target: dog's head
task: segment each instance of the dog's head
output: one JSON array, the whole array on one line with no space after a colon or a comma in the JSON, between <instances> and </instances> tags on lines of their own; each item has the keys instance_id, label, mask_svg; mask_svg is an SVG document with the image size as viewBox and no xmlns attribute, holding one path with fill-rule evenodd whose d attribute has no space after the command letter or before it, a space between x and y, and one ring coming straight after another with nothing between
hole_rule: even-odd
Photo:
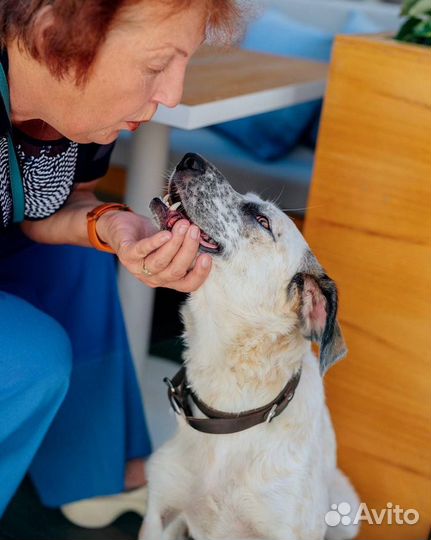
<instances>
[{"instance_id":1,"label":"dog's head","mask_svg":"<svg viewBox=\"0 0 431 540\"><path fill-rule=\"evenodd\" d=\"M274 203L264 201L255 194L242 195L236 192L222 174L210 163L197 154L186 154L171 176L168 195L163 200L156 198L151 203L151 208L161 228L170 230L179 219L185 218L194 223L201 229L200 250L213 254L213 270L206 286L211 287L211 298L231 310L235 310L238 317L265 324L276 319L278 325L282 324L286 334L299 331L307 339L320 343L320 368L322 375L334 363L346 354L346 348L337 320L337 290L334 282L327 276L294 224Z\"/></svg>"}]
</instances>

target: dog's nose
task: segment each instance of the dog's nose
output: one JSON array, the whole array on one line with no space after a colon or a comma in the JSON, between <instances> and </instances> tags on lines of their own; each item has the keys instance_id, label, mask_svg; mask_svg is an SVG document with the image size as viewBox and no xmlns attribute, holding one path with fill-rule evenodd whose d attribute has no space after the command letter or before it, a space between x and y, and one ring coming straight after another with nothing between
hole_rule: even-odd
<instances>
[{"instance_id":1,"label":"dog's nose","mask_svg":"<svg viewBox=\"0 0 431 540\"><path fill-rule=\"evenodd\" d=\"M183 158L176 168L177 171L183 171L187 170L202 174L206 171L206 165L204 160L198 154L192 153L187 153Z\"/></svg>"}]
</instances>

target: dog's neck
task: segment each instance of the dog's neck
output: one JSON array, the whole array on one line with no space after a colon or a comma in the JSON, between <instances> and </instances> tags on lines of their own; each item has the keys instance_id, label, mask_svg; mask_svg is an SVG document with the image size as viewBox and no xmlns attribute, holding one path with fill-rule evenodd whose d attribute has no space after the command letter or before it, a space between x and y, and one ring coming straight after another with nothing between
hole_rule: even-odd
<instances>
[{"instance_id":1,"label":"dog's neck","mask_svg":"<svg viewBox=\"0 0 431 540\"><path fill-rule=\"evenodd\" d=\"M185 325L185 340L187 348L185 355L189 381L199 397L212 407L227 411L236 412L261 406L270 401L279 393L286 383L300 367L304 356L310 350L310 345L292 328L290 333L286 324L272 314L268 314L261 320L255 318L251 323L249 318L243 318L233 309L220 309L220 303L216 309L211 309L212 302L206 302L203 294L194 294L183 309L183 317Z\"/></svg>"}]
</instances>

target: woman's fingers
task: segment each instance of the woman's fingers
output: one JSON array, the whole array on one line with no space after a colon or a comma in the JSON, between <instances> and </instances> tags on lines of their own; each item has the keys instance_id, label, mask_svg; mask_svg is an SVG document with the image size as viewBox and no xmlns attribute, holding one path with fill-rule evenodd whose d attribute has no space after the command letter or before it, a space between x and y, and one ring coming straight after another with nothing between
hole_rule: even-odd
<instances>
[{"instance_id":1,"label":"woman's fingers","mask_svg":"<svg viewBox=\"0 0 431 540\"><path fill-rule=\"evenodd\" d=\"M168 231L162 231L137 242L135 241L123 241L120 246L119 253L119 257L123 256L132 259L142 259L160 248L171 240L172 234Z\"/></svg>"},{"instance_id":2,"label":"woman's fingers","mask_svg":"<svg viewBox=\"0 0 431 540\"><path fill-rule=\"evenodd\" d=\"M186 240L189 236L188 232L190 227L188 220L179 220L172 229L172 236L171 240L155 252L152 254L146 257L146 267L154 274L160 274L166 270L182 248L183 243L191 244ZM177 278L183 276L177 276ZM166 278L167 276L162 277Z\"/></svg>"},{"instance_id":3,"label":"woman's fingers","mask_svg":"<svg viewBox=\"0 0 431 540\"><path fill-rule=\"evenodd\" d=\"M197 260L193 270L189 271L182 279L169 284L168 287L183 292L192 292L196 290L204 283L210 272L212 264L211 256L207 255L200 255Z\"/></svg>"},{"instance_id":4,"label":"woman's fingers","mask_svg":"<svg viewBox=\"0 0 431 540\"><path fill-rule=\"evenodd\" d=\"M199 243L200 231L196 225L187 226L185 234L180 223L178 229L173 228L173 237L171 241L150 256L146 258L146 268L150 270L153 274L157 274L160 281L175 281L181 279L191 267L196 258L199 247Z\"/></svg>"},{"instance_id":5,"label":"woman's fingers","mask_svg":"<svg viewBox=\"0 0 431 540\"><path fill-rule=\"evenodd\" d=\"M189 293L199 288L208 276L211 266L211 258L208 254L198 256L200 232L199 228L185 220L181 220L175 224L172 232L162 231L138 241L129 240L123 236L118 255L123 265L142 282L151 287L166 287Z\"/></svg>"}]
</instances>

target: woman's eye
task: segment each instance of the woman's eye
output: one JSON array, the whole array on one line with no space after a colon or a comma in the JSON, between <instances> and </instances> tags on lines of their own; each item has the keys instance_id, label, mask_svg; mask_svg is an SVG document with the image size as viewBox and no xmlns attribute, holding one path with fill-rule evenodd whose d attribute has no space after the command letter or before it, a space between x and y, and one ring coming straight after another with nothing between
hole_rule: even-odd
<instances>
[{"instance_id":1,"label":"woman's eye","mask_svg":"<svg viewBox=\"0 0 431 540\"><path fill-rule=\"evenodd\" d=\"M266 217L262 215L257 215L256 218L257 222L264 228L268 230L271 230L270 223L267 217Z\"/></svg>"},{"instance_id":2,"label":"woman's eye","mask_svg":"<svg viewBox=\"0 0 431 540\"><path fill-rule=\"evenodd\" d=\"M158 68L147 67L147 73L154 76L164 72L166 68L166 66Z\"/></svg>"}]
</instances>

